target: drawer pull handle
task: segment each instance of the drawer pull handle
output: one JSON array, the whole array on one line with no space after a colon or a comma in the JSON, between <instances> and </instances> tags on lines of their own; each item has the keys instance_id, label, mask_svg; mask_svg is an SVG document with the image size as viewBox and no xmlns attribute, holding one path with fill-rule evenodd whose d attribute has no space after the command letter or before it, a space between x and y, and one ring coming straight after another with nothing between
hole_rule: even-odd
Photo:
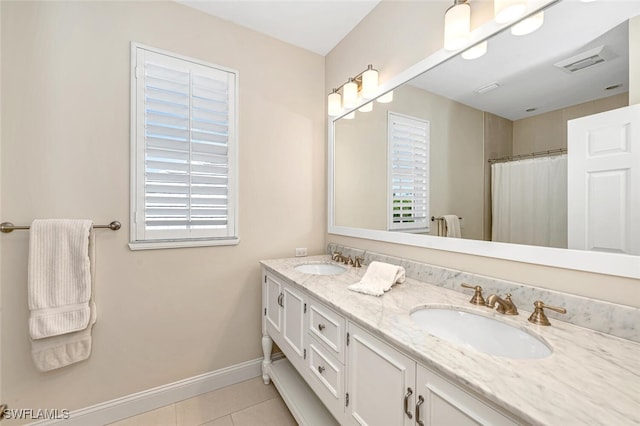
<instances>
[{"instance_id":1,"label":"drawer pull handle","mask_svg":"<svg viewBox=\"0 0 640 426\"><path fill-rule=\"evenodd\" d=\"M424 422L421 420L420 419L420 406L424 403L424 399L422 395L419 395L418 398L418 402L416 405L416 421L419 426L424 426Z\"/></svg>"},{"instance_id":2,"label":"drawer pull handle","mask_svg":"<svg viewBox=\"0 0 640 426\"><path fill-rule=\"evenodd\" d=\"M325 367L323 366L318 366L318 370L321 375L325 370Z\"/></svg>"},{"instance_id":3,"label":"drawer pull handle","mask_svg":"<svg viewBox=\"0 0 640 426\"><path fill-rule=\"evenodd\" d=\"M404 397L404 411L408 418L411 419L412 419L412 413L408 411L408 402L409 398L413 393L412 389L410 388L408 388L406 393Z\"/></svg>"},{"instance_id":4,"label":"drawer pull handle","mask_svg":"<svg viewBox=\"0 0 640 426\"><path fill-rule=\"evenodd\" d=\"M325 329L325 325L321 323L319 325L318 323L318 328L321 332Z\"/></svg>"}]
</instances>

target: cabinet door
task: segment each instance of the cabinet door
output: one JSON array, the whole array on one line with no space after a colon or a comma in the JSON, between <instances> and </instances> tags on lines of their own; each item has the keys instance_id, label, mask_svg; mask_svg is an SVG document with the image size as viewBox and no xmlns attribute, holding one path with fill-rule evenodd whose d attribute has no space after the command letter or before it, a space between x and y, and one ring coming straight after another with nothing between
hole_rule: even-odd
<instances>
[{"instance_id":1,"label":"cabinet door","mask_svg":"<svg viewBox=\"0 0 640 426\"><path fill-rule=\"evenodd\" d=\"M425 426L447 426L451 425L464 426L490 425L495 426L513 426L517 423L482 401L477 397L470 394L425 367L417 365L417 400L424 400L416 410L416 422Z\"/></svg>"},{"instance_id":2,"label":"cabinet door","mask_svg":"<svg viewBox=\"0 0 640 426\"><path fill-rule=\"evenodd\" d=\"M285 341L295 352L301 359L303 358L305 323L304 325L305 305L305 301L302 294L286 284L283 288L283 295L282 303L283 307L282 330L282 334Z\"/></svg>"},{"instance_id":3,"label":"cabinet door","mask_svg":"<svg viewBox=\"0 0 640 426\"><path fill-rule=\"evenodd\" d=\"M374 426L404 425L408 426L414 424L413 409L415 402L415 362L354 324L349 323L349 341L347 349L348 399L347 411L349 419L356 424Z\"/></svg>"},{"instance_id":4,"label":"cabinet door","mask_svg":"<svg viewBox=\"0 0 640 426\"><path fill-rule=\"evenodd\" d=\"M284 297L282 292L283 286L278 279L269 274L265 275L264 289L265 295L264 300L266 311L266 324L268 329L276 332L281 334L282 318L281 300Z\"/></svg>"}]
</instances>

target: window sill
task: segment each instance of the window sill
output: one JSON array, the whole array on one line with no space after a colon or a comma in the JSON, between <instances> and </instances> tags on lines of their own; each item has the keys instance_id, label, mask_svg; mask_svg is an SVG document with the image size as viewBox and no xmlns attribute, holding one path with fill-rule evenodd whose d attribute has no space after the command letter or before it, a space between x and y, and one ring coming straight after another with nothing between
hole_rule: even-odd
<instances>
[{"instance_id":1,"label":"window sill","mask_svg":"<svg viewBox=\"0 0 640 426\"><path fill-rule=\"evenodd\" d=\"M224 246L239 245L240 239L238 238L230 238L226 239L193 240L183 240L147 242L132 242L128 244L131 251L143 250L166 249L180 248L197 247Z\"/></svg>"}]
</instances>

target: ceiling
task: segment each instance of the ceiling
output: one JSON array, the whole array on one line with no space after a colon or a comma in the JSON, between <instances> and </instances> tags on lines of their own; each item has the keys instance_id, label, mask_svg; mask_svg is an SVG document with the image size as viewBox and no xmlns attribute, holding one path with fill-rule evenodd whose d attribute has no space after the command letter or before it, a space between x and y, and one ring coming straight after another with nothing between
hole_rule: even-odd
<instances>
[{"instance_id":1,"label":"ceiling","mask_svg":"<svg viewBox=\"0 0 640 426\"><path fill-rule=\"evenodd\" d=\"M629 69L628 58L629 51L627 18L640 14L640 1L611 0L586 3L565 0L546 9L543 27L528 36L514 36L507 30L491 38L488 43L488 54L478 59L469 61L457 56L415 78L410 84L481 110L490 112L511 120L515 120L605 97L628 92ZM605 46L604 50L608 55L607 61L570 74L553 65L558 62L599 46ZM495 82L500 86L495 89L481 94L476 90ZM611 90L604 89L619 84L623 85Z\"/></svg>"},{"instance_id":2,"label":"ceiling","mask_svg":"<svg viewBox=\"0 0 640 426\"><path fill-rule=\"evenodd\" d=\"M175 0L179 3L270 36L285 42L325 56L378 4L380 0L199 0L195 1L183 0Z\"/></svg>"}]
</instances>

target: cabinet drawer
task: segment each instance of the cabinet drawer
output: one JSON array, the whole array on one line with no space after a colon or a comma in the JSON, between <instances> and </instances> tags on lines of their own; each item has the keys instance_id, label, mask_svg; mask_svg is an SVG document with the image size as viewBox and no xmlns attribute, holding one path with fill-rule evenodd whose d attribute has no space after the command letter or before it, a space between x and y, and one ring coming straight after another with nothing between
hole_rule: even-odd
<instances>
[{"instance_id":1,"label":"cabinet drawer","mask_svg":"<svg viewBox=\"0 0 640 426\"><path fill-rule=\"evenodd\" d=\"M333 400L340 400L343 394L343 365L327 352L325 348L313 337L309 340L307 361L308 373L319 382L328 393Z\"/></svg>"},{"instance_id":2,"label":"cabinet drawer","mask_svg":"<svg viewBox=\"0 0 640 426\"><path fill-rule=\"evenodd\" d=\"M340 362L344 363L345 327L345 319L339 315L315 300L309 299L309 332L327 347Z\"/></svg>"}]
</instances>

